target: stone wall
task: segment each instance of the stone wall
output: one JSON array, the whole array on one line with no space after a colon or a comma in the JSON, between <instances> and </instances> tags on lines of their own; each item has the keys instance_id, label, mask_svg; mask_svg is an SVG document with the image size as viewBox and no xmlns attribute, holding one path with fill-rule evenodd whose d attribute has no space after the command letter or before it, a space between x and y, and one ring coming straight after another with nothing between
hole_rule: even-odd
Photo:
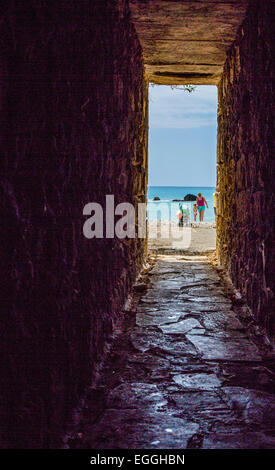
<instances>
[{"instance_id":1,"label":"stone wall","mask_svg":"<svg viewBox=\"0 0 275 470\"><path fill-rule=\"evenodd\" d=\"M95 366L101 358L127 295L142 263L146 247L144 240L86 239L81 231L85 218L82 213L85 204L95 201L104 204L106 194L115 194L115 203L144 201L147 177L147 86L144 82L141 49L134 29L130 22L127 0L61 0L51 3L40 0L29 0L27 7L24 2L3 1L1 27L1 178L1 224L0 228L2 293L1 298L1 357L4 361L4 369L1 373L1 421L4 425L4 446L29 448L58 446L66 422L85 387L91 380Z\"/></svg>"},{"instance_id":2,"label":"stone wall","mask_svg":"<svg viewBox=\"0 0 275 470\"><path fill-rule=\"evenodd\" d=\"M251 2L247 17L239 31L237 38L228 53L223 75L219 87L218 132L218 173L217 182L219 194L219 215L217 224L218 240L217 250L220 261L228 270L235 285L245 296L257 321L266 328L270 336L274 336L275 331L274 312L274 275L272 271L274 264L273 206L274 198L274 157L273 149L274 63L274 40L272 30L274 26L274 3L268 0Z\"/></svg>"}]
</instances>

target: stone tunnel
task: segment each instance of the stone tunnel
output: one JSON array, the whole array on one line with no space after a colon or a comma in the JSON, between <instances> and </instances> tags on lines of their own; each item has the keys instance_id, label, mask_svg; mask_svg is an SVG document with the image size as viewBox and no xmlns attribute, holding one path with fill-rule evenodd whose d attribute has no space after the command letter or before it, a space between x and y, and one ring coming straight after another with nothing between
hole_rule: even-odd
<instances>
[{"instance_id":1,"label":"stone tunnel","mask_svg":"<svg viewBox=\"0 0 275 470\"><path fill-rule=\"evenodd\" d=\"M90 240L83 237L83 207L89 202L95 201L105 206L105 194L113 194L117 202L146 203L148 151L148 84L209 84L218 86L217 189L219 193L217 227L217 257L238 290L242 293L258 324L274 339L274 276L273 199L274 169L273 146L274 66L274 2L270 0L93 0L48 2L31 0L27 2L3 1L1 11L1 196L1 332L1 356L3 363L1 378L1 447L40 448L59 447L66 424L86 388L99 374L99 365L109 349L113 333L128 295L147 257L147 239L126 239L106 238Z\"/></svg>"}]
</instances>

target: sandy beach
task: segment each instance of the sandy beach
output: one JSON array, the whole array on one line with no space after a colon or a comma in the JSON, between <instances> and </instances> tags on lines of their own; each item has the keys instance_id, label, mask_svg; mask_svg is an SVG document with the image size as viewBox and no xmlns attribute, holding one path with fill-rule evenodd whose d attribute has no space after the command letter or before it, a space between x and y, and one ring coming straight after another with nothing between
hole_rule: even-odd
<instances>
[{"instance_id":1,"label":"sandy beach","mask_svg":"<svg viewBox=\"0 0 275 470\"><path fill-rule=\"evenodd\" d=\"M149 234L148 246L150 250L168 249L177 250L183 250L189 252L208 252L216 249L216 227L214 223L210 222L192 222L189 226L183 227L178 227L178 223L173 221L163 220L159 223L155 220L150 220L148 223L148 236Z\"/></svg>"}]
</instances>

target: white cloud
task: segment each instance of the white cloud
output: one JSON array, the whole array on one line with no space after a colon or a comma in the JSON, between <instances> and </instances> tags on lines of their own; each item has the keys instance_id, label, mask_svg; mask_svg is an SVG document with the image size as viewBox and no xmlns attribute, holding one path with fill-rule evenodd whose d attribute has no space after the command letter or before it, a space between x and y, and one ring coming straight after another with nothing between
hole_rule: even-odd
<instances>
[{"instance_id":1,"label":"white cloud","mask_svg":"<svg viewBox=\"0 0 275 470\"><path fill-rule=\"evenodd\" d=\"M217 86L197 86L194 92L190 93L177 89L172 89L168 86L150 86L149 91L149 106L150 128L171 128L180 129L204 127L216 124L217 106Z\"/></svg>"}]
</instances>

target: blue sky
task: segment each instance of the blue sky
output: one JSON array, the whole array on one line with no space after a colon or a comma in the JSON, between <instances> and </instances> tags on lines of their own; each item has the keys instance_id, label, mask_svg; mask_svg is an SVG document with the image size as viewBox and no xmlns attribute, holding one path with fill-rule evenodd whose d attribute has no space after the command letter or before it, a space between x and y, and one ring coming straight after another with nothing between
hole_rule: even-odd
<instances>
[{"instance_id":1,"label":"blue sky","mask_svg":"<svg viewBox=\"0 0 275 470\"><path fill-rule=\"evenodd\" d=\"M197 86L194 92L190 93L167 86L150 86L149 91L149 185L158 186L216 186L216 150L217 128L217 86Z\"/></svg>"}]
</instances>

